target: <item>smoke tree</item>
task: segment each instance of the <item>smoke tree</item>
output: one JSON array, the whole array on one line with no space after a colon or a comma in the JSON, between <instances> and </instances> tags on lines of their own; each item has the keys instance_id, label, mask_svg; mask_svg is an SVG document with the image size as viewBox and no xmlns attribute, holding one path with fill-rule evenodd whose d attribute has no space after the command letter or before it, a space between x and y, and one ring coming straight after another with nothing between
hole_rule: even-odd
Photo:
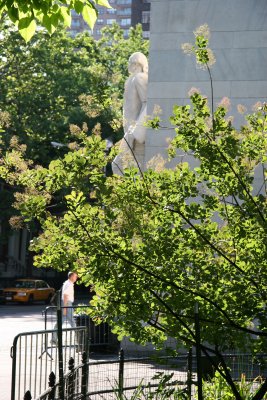
<instances>
[{"instance_id":1,"label":"smoke tree","mask_svg":"<svg viewBox=\"0 0 267 400\"><path fill-rule=\"evenodd\" d=\"M123 176L105 176L104 169L107 163L113 159L115 151L106 156L105 145L98 135L89 136L80 130L77 134L78 148L51 162L48 168L41 167L35 168L25 161L21 150L15 146L2 155L0 171L4 179L19 183L25 190L17 194L16 207L21 211L22 223L28 224L37 219L43 232L31 242L31 249L36 253L35 266L50 267L60 270L68 265L77 270L86 286L92 285L96 294L91 302L90 313L95 320L107 320L119 336L127 335L139 343L153 342L158 347L170 336L177 339L177 346L195 347L194 307L198 302L201 327L201 348L204 354L217 356L221 362L217 369L230 386L236 399L242 398L221 355L227 349L244 349L255 354L266 351L266 282L267 278L266 263L266 144L267 105L263 104L247 117L247 124L238 130L233 127L224 105L209 107L207 98L195 91L190 97L191 105L175 106L170 121L176 133L169 147L170 157L174 157L177 150L192 154L198 163L197 168L181 161L172 169L167 169L158 159L152 160L146 171L140 173L138 166L126 168ZM202 31L196 34L196 43L189 49L210 72L208 40ZM260 399L266 391L267 381L251 398ZM160 129L161 120L157 116L147 124ZM62 204L62 215L52 214L55 204Z\"/></svg>"}]
</instances>

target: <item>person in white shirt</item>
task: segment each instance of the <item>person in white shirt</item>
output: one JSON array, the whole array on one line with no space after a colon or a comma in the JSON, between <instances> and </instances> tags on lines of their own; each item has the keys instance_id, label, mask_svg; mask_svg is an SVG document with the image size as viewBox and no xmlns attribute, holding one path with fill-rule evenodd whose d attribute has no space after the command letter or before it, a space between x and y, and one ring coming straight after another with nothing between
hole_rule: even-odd
<instances>
[{"instance_id":1,"label":"person in white shirt","mask_svg":"<svg viewBox=\"0 0 267 400\"><path fill-rule=\"evenodd\" d=\"M74 300L74 283L78 280L78 276L76 272L69 272L68 275L68 280L65 281L62 287L62 295L61 293L62 306L63 314L62 323L65 322L69 324L72 328L76 327L76 325L75 321L73 317L73 308L72 308ZM56 343L57 341L57 333L53 331L51 343L52 342ZM57 328L57 322L54 327L54 330L58 329Z\"/></svg>"}]
</instances>

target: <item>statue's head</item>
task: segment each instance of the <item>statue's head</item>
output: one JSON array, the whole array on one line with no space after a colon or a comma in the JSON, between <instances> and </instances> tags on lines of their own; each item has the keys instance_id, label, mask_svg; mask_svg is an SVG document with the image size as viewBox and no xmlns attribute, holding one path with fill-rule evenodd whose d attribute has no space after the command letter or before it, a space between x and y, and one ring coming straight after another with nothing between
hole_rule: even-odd
<instances>
[{"instance_id":1,"label":"statue's head","mask_svg":"<svg viewBox=\"0 0 267 400\"><path fill-rule=\"evenodd\" d=\"M130 57L128 63L128 69L129 73L145 72L146 74L148 71L148 63L147 58L143 53L139 52L134 52Z\"/></svg>"}]
</instances>

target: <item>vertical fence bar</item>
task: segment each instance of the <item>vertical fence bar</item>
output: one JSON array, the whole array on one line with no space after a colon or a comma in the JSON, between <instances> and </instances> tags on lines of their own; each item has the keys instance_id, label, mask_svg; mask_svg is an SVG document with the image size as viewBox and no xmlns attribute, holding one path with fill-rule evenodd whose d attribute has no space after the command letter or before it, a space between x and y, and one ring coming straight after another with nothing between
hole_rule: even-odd
<instances>
[{"instance_id":1,"label":"vertical fence bar","mask_svg":"<svg viewBox=\"0 0 267 400\"><path fill-rule=\"evenodd\" d=\"M32 397L30 391L27 391L24 396L23 399L24 400L32 400Z\"/></svg>"},{"instance_id":2,"label":"vertical fence bar","mask_svg":"<svg viewBox=\"0 0 267 400\"><path fill-rule=\"evenodd\" d=\"M203 400L202 385L202 375L201 356L201 338L200 331L199 314L198 303L196 303L195 306L195 326L196 346L196 350L197 370L197 376L198 396L198 400Z\"/></svg>"},{"instance_id":3,"label":"vertical fence bar","mask_svg":"<svg viewBox=\"0 0 267 400\"><path fill-rule=\"evenodd\" d=\"M119 354L119 378L118 383L119 387L118 388L119 394L119 398L122 398L124 387L124 350L122 349L120 349Z\"/></svg>"},{"instance_id":4,"label":"vertical fence bar","mask_svg":"<svg viewBox=\"0 0 267 400\"><path fill-rule=\"evenodd\" d=\"M72 400L74 395L74 360L72 356L69 360L69 373L67 385L67 398L68 400Z\"/></svg>"},{"instance_id":5,"label":"vertical fence bar","mask_svg":"<svg viewBox=\"0 0 267 400\"><path fill-rule=\"evenodd\" d=\"M45 307L47 308L44 310L43 309L42 315L44 315L44 320L45 330L47 330L47 312L49 307Z\"/></svg>"},{"instance_id":6,"label":"vertical fence bar","mask_svg":"<svg viewBox=\"0 0 267 400\"><path fill-rule=\"evenodd\" d=\"M10 355L12 359L12 374L11 391L11 400L15 400L15 394L16 376L16 371L17 345L18 336L16 336L13 341L13 345L11 348L11 353Z\"/></svg>"},{"instance_id":7,"label":"vertical fence bar","mask_svg":"<svg viewBox=\"0 0 267 400\"><path fill-rule=\"evenodd\" d=\"M18 397L19 399L21 395L20 391L21 387L21 379L22 373L21 369L22 357L21 358L22 351L22 347L21 343L22 339L23 338L19 337L19 358L18 356L19 362L19 368L18 379L18 383L17 388L18 386Z\"/></svg>"},{"instance_id":8,"label":"vertical fence bar","mask_svg":"<svg viewBox=\"0 0 267 400\"><path fill-rule=\"evenodd\" d=\"M40 360L39 375L40 380L39 385L39 392L40 394L42 389L42 385L43 369L43 359L42 356ZM43 346L43 335L41 335L40 342L41 340L40 347L42 350ZM37 360L36 361L37 363Z\"/></svg>"},{"instance_id":9,"label":"vertical fence bar","mask_svg":"<svg viewBox=\"0 0 267 400\"><path fill-rule=\"evenodd\" d=\"M192 348L190 348L188 352L187 363L187 387L188 399L191 399L192 393Z\"/></svg>"},{"instance_id":10,"label":"vertical fence bar","mask_svg":"<svg viewBox=\"0 0 267 400\"><path fill-rule=\"evenodd\" d=\"M45 383L47 382L48 370L48 356L47 349L48 337L46 336L48 336L45 332L45 375L44 379Z\"/></svg>"},{"instance_id":11,"label":"vertical fence bar","mask_svg":"<svg viewBox=\"0 0 267 400\"><path fill-rule=\"evenodd\" d=\"M81 389L82 399L86 399L87 386L87 382L88 368L87 356L86 352L83 352L82 357L82 374Z\"/></svg>"},{"instance_id":12,"label":"vertical fence bar","mask_svg":"<svg viewBox=\"0 0 267 400\"><path fill-rule=\"evenodd\" d=\"M62 321L61 300L61 291L58 292L57 305L57 324L58 332L57 330L58 344L58 360L59 380L59 396L61 400L64 400L64 381L63 360L63 355L62 334Z\"/></svg>"},{"instance_id":13,"label":"vertical fence bar","mask_svg":"<svg viewBox=\"0 0 267 400\"><path fill-rule=\"evenodd\" d=\"M51 389L51 390L48 396L48 400L54 400L55 398L55 387L56 377L54 373L55 372L51 372L49 376L49 383L48 381L49 386Z\"/></svg>"},{"instance_id":14,"label":"vertical fence bar","mask_svg":"<svg viewBox=\"0 0 267 400\"><path fill-rule=\"evenodd\" d=\"M24 365L23 369L24 375L24 382L23 391L25 394L26 389L27 377L26 373L27 365L28 346L28 337L26 336L24 340Z\"/></svg>"},{"instance_id":15,"label":"vertical fence bar","mask_svg":"<svg viewBox=\"0 0 267 400\"><path fill-rule=\"evenodd\" d=\"M33 347L33 337L31 336L30 352L30 358L29 362L30 366L30 380L29 385L31 386L29 386L31 389L32 385L32 367L33 361L32 363Z\"/></svg>"},{"instance_id":16,"label":"vertical fence bar","mask_svg":"<svg viewBox=\"0 0 267 400\"><path fill-rule=\"evenodd\" d=\"M38 351L39 335L36 335L35 344L35 358L34 363L35 367L34 378L34 391L33 396L36 397L37 391L37 384L38 368L38 362L37 364L38 356Z\"/></svg>"},{"instance_id":17,"label":"vertical fence bar","mask_svg":"<svg viewBox=\"0 0 267 400\"><path fill-rule=\"evenodd\" d=\"M85 331L80 332L83 338L82 348L86 349L85 350L86 356L86 364L87 368L86 371L86 375L85 384L88 391L89 391L89 353L90 350L89 345L89 325L87 325Z\"/></svg>"}]
</instances>

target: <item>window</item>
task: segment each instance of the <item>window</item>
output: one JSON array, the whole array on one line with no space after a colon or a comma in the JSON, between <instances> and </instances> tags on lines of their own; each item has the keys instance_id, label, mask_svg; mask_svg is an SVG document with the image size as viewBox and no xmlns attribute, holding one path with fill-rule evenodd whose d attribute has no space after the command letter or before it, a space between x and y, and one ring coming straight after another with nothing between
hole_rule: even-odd
<instances>
[{"instance_id":1,"label":"window","mask_svg":"<svg viewBox=\"0 0 267 400\"><path fill-rule=\"evenodd\" d=\"M106 21L107 25L111 25L116 22L116 19L107 19Z\"/></svg>"},{"instance_id":2,"label":"window","mask_svg":"<svg viewBox=\"0 0 267 400\"><path fill-rule=\"evenodd\" d=\"M82 22L78 19L73 19L72 22L71 26L73 27L71 28L80 27L81 23Z\"/></svg>"},{"instance_id":3,"label":"window","mask_svg":"<svg viewBox=\"0 0 267 400\"><path fill-rule=\"evenodd\" d=\"M97 24L103 24L104 22L104 20L103 19L99 19L95 22L97 22Z\"/></svg>"},{"instance_id":4,"label":"window","mask_svg":"<svg viewBox=\"0 0 267 400\"><path fill-rule=\"evenodd\" d=\"M125 9L118 10L117 14L120 15L131 15L131 8L123 8Z\"/></svg>"},{"instance_id":5,"label":"window","mask_svg":"<svg viewBox=\"0 0 267 400\"><path fill-rule=\"evenodd\" d=\"M148 39L150 36L150 31L143 31L143 38Z\"/></svg>"},{"instance_id":6,"label":"window","mask_svg":"<svg viewBox=\"0 0 267 400\"><path fill-rule=\"evenodd\" d=\"M150 11L143 11L142 14L142 22L143 24L148 23L150 23Z\"/></svg>"},{"instance_id":7,"label":"window","mask_svg":"<svg viewBox=\"0 0 267 400\"><path fill-rule=\"evenodd\" d=\"M114 9L107 9L107 13L110 14L116 14L116 11L118 10Z\"/></svg>"},{"instance_id":8,"label":"window","mask_svg":"<svg viewBox=\"0 0 267 400\"><path fill-rule=\"evenodd\" d=\"M47 283L43 281L39 281L39 287L42 288L48 288L48 284Z\"/></svg>"},{"instance_id":9,"label":"window","mask_svg":"<svg viewBox=\"0 0 267 400\"><path fill-rule=\"evenodd\" d=\"M150 0L142 0L142 2L146 4L146 3L150 3Z\"/></svg>"},{"instance_id":10,"label":"window","mask_svg":"<svg viewBox=\"0 0 267 400\"><path fill-rule=\"evenodd\" d=\"M131 25L131 19L129 18L125 19L122 19L120 23L121 26L124 26Z\"/></svg>"},{"instance_id":11,"label":"window","mask_svg":"<svg viewBox=\"0 0 267 400\"><path fill-rule=\"evenodd\" d=\"M119 5L126 4L132 4L132 0L117 0L117 4Z\"/></svg>"}]
</instances>

